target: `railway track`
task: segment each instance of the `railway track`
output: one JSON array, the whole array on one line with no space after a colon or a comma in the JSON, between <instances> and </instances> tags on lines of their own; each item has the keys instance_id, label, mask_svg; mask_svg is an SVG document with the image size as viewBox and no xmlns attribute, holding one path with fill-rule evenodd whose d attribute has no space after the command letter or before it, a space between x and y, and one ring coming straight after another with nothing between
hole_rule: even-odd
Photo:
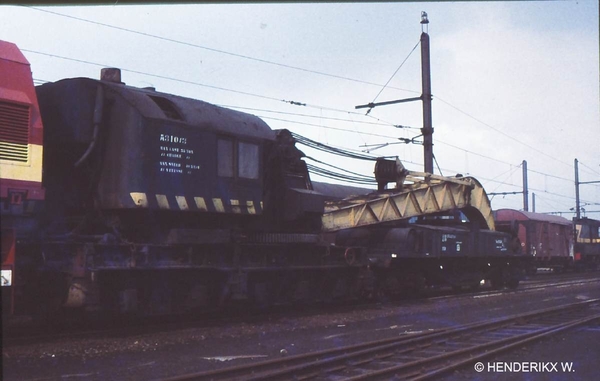
<instances>
[{"instance_id":1,"label":"railway track","mask_svg":"<svg viewBox=\"0 0 600 381\"><path fill-rule=\"evenodd\" d=\"M454 328L428 332L423 334L390 338L346 347L338 348L206 372L184 375L159 381L226 380L242 380L246 381L261 380L344 380L352 381L365 380L422 380L431 378L466 365L472 366L482 359L577 326L587 324L600 319L600 298L586 301L537 311L481 323L474 323Z\"/></svg>"},{"instance_id":2,"label":"railway track","mask_svg":"<svg viewBox=\"0 0 600 381\"><path fill-rule=\"evenodd\" d=\"M223 313L203 316L200 323L195 319L185 319L169 318L156 322L150 318L142 321L133 319L120 321L116 324L117 328L108 327L100 322L85 324L85 321L56 327L23 325L6 329L3 339L6 346L58 340L112 336L129 336L135 334L143 334L158 331L178 330L188 327L196 327L200 324L204 326L232 324L242 319L254 318L259 319L265 314L254 315L250 313L240 315L239 311L231 316ZM434 301L455 298L481 298L497 296L507 293L515 293L530 292L547 288L559 288L600 282L600 278L594 275L594 278L558 279L554 278L524 282L518 289L511 289L489 290L483 289L475 291L451 292L447 294L441 291L429 296L425 296L421 299ZM330 306L330 311L343 311L349 308L354 309L373 305L372 301L366 304L354 304L350 306L341 305L336 307ZM293 316L300 314L315 314L315 308L293 310ZM274 312L276 317L280 312ZM285 314L290 313L287 308ZM269 316L274 316L271 311Z\"/></svg>"},{"instance_id":3,"label":"railway track","mask_svg":"<svg viewBox=\"0 0 600 381\"><path fill-rule=\"evenodd\" d=\"M517 289L494 289L460 292L454 292L446 295L432 296L427 299L431 300L435 300L451 298L472 297L483 297L494 296L507 293L511 294L535 291L550 288L560 288L595 283L600 282L600 278L594 274L593 277L586 278L558 279L548 278L550 279L536 280L523 282Z\"/></svg>"}]
</instances>

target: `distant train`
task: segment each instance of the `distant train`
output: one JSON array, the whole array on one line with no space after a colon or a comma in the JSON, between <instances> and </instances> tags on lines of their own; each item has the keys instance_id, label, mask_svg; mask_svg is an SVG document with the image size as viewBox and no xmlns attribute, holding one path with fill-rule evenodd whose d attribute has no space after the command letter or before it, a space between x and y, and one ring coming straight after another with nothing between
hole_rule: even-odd
<instances>
[{"instance_id":1,"label":"distant train","mask_svg":"<svg viewBox=\"0 0 600 381\"><path fill-rule=\"evenodd\" d=\"M574 218L573 221L575 233L574 254L574 261L576 269L600 269L600 221L583 217L585 218Z\"/></svg>"},{"instance_id":2,"label":"distant train","mask_svg":"<svg viewBox=\"0 0 600 381\"><path fill-rule=\"evenodd\" d=\"M570 270L580 271L585 270L591 270L600 268L600 241L599 237L600 221L587 218L569 220L563 217L552 215L508 209L501 209L494 212L497 229L514 234L522 248L523 254L533 257L531 273L538 269L549 269L555 272Z\"/></svg>"},{"instance_id":3,"label":"distant train","mask_svg":"<svg viewBox=\"0 0 600 381\"><path fill-rule=\"evenodd\" d=\"M153 315L207 310L231 303L249 303L260 306L284 303L346 299L400 294L443 285L476 287L485 279L497 287L516 287L534 257L521 249L512 233L496 231L487 194L474 178L448 178L405 170L398 161L378 159L375 171L380 190L348 199L357 189L334 185L314 185L292 134L286 130L273 130L258 117L187 98L123 84L117 69L103 69L100 81L86 78L66 79L34 87L28 61L14 44L0 40L0 140L3 314L29 315L55 318L67 310L81 310L91 313Z\"/></svg>"}]
</instances>

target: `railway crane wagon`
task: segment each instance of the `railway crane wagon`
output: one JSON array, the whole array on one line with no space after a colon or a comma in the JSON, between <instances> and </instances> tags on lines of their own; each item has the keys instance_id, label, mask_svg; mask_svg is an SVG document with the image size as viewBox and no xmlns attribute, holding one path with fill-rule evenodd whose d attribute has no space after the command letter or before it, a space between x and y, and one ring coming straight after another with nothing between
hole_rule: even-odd
<instances>
[{"instance_id":1,"label":"railway crane wagon","mask_svg":"<svg viewBox=\"0 0 600 381\"><path fill-rule=\"evenodd\" d=\"M306 166L289 130L273 130L258 117L196 100L124 84L117 69L102 69L101 79L71 78L34 87L28 63L13 43L0 41L2 72L0 79L2 210L2 274L11 280L2 290L13 296L15 313L57 318L60 312L71 309L100 313L162 314L204 310L235 302L259 305L354 298L381 293L390 294L437 284L474 285L487 278L497 285L515 286L527 257L510 247L511 236L494 230L489 201L481 185L472 178L446 178L407 172L398 162L381 160L375 173L382 185L394 181L397 187L358 198L333 202L331 195L315 191ZM13 118L12 109L24 109L28 122ZM12 155L27 148L27 158Z\"/></svg>"},{"instance_id":2,"label":"railway crane wagon","mask_svg":"<svg viewBox=\"0 0 600 381\"><path fill-rule=\"evenodd\" d=\"M318 232L324 197L313 191L305 164L299 158L287 131L274 132L259 118L199 101L124 85L117 69L103 70L102 79L73 78L38 86L34 91L30 72L28 81L20 81L18 91L29 91L32 99L37 95L41 117L44 122L43 187L45 202L41 211L30 217L37 225L29 235L15 227L13 215L2 219L2 228L13 229L16 239L11 242L3 233L3 240L11 250L3 264L16 267L13 278L16 303L27 313L52 315L65 307L149 314L179 312L221 304L228 299L253 299L263 302L307 297L305 289L309 281L321 284L321 289L335 289L336 283L349 283L353 274L336 248L321 242ZM15 128L10 117L3 114L2 129L3 137ZM2 161L2 184L13 190L5 166L13 163ZM2 76L2 88L10 88L11 67ZM19 51L14 44L2 42L1 51ZM279 273L278 268L292 269L291 273ZM3 105L16 103L6 96ZM36 130L25 126L22 131L29 133ZM11 203L3 194L3 206Z\"/></svg>"},{"instance_id":3,"label":"railway crane wagon","mask_svg":"<svg viewBox=\"0 0 600 381\"><path fill-rule=\"evenodd\" d=\"M375 168L375 175L378 185L378 192L368 195L349 198L337 203L327 203L322 226L323 231L337 231L335 243L343 247L363 247L366 252L376 279L378 293L391 294L420 292L424 287L449 286L455 289L466 287L476 290L485 280L495 288L516 287L531 264L532 257L522 252L520 246L515 245L515 235L496 231L489 199L480 183L472 177L444 177L431 174L406 170L399 161L378 159ZM389 182L396 183L392 189L384 190Z\"/></svg>"}]
</instances>

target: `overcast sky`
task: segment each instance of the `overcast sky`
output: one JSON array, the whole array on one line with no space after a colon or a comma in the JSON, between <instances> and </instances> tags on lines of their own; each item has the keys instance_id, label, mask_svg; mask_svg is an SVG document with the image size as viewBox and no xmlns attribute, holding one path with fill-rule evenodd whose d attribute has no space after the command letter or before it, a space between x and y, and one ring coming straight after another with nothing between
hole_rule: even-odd
<instances>
[{"instance_id":1,"label":"overcast sky","mask_svg":"<svg viewBox=\"0 0 600 381\"><path fill-rule=\"evenodd\" d=\"M579 159L580 182L600 181L599 11L597 0L580 1L429 3L230 4L45 7L3 6L1 10L0 38L18 44L30 62L35 81L54 81L71 77L99 77L101 66L121 67L123 82L136 87L154 86L159 91L198 99L258 115L274 129L287 128L299 134L338 147L360 151L367 145L391 143L418 135L422 122L421 102L397 104L374 108L367 117L356 105L420 96L421 90L420 55L421 11L426 11L430 20L427 31L431 41L431 64L434 155L444 176L459 173L476 177L489 193L522 191L522 160L527 160L530 194L529 207L532 211L531 193L535 193L536 212L566 212L575 207L574 158ZM409 170L423 171L423 147L419 144L391 144L370 153L380 156L397 155ZM581 204L589 217L600 219L600 184L580 185ZM308 156L369 175L373 172L372 163L338 158L300 147ZM523 195L493 196L491 207L523 209ZM313 180L327 181L314 175ZM400 129L393 125L413 127ZM569 219L574 213L563 213Z\"/></svg>"}]
</instances>

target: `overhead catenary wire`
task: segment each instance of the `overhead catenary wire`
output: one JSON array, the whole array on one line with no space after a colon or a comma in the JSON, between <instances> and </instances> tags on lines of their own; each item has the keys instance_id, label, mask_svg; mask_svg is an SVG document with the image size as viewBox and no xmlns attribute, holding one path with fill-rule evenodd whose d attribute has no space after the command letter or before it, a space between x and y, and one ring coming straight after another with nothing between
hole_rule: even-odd
<instances>
[{"instance_id":1,"label":"overhead catenary wire","mask_svg":"<svg viewBox=\"0 0 600 381\"><path fill-rule=\"evenodd\" d=\"M436 167L437 167L441 177L442 175L443 177L443 174L436 157L435 156L434 154L433 156L433 160L435 161Z\"/></svg>"},{"instance_id":2,"label":"overhead catenary wire","mask_svg":"<svg viewBox=\"0 0 600 381\"><path fill-rule=\"evenodd\" d=\"M578 164L586 168L595 174L599 176L600 176L600 172L590 167L584 163L579 160L578 159Z\"/></svg>"},{"instance_id":3,"label":"overhead catenary wire","mask_svg":"<svg viewBox=\"0 0 600 381\"><path fill-rule=\"evenodd\" d=\"M328 129L337 130L345 132L361 134L397 140L399 138L392 136L373 133L359 132L352 130L326 126L297 121L283 119L266 116L259 116L262 118L306 125ZM504 164L508 165L512 167L516 165L515 164L505 161L471 151L443 141L437 140L437 142L465 152L471 154L481 157ZM568 182L572 182L574 180L554 175L528 168L528 172L534 173L561 180ZM393 143L382 143L382 146L387 146ZM521 164L515 167L520 168Z\"/></svg>"},{"instance_id":4,"label":"overhead catenary wire","mask_svg":"<svg viewBox=\"0 0 600 381\"><path fill-rule=\"evenodd\" d=\"M192 81L186 80L145 72L123 68L123 71L129 72L167 80L199 86L246 95L279 102L289 103L289 101L274 97L215 86ZM52 57L102 67L109 67L110 65L57 55L49 53L26 49L22 49L23 51L36 54L44 55ZM464 149L443 141L437 140L438 142L469 153L507 164L509 163ZM353 113L349 111L304 104L306 106L346 113ZM316 125L312 125L319 127L347 132L359 133L351 130L324 126ZM537 171L531 170L532 172L568 181L572 180ZM396 139L395 137L387 135L359 132L362 134L383 137L391 139ZM307 125L313 124L267 117L263 117L267 119L277 120ZM459 111L464 113L477 121L486 125L485 123L446 102L443 99L442 102L446 103ZM511 137L501 131L496 130L506 136ZM398 126L393 124L389 123L390 126ZM361 112L356 114L362 116ZM492 126L489 127L495 130Z\"/></svg>"},{"instance_id":5,"label":"overhead catenary wire","mask_svg":"<svg viewBox=\"0 0 600 381\"><path fill-rule=\"evenodd\" d=\"M283 122L304 125L313 127L317 127L325 129L345 132L372 136L381 137L392 139L395 138L390 136L380 134L372 133L360 132L348 129L333 127L304 122L285 119L277 118L268 116L256 115L263 119L281 121Z\"/></svg>"},{"instance_id":6,"label":"overhead catenary wire","mask_svg":"<svg viewBox=\"0 0 600 381\"><path fill-rule=\"evenodd\" d=\"M402 62L385 84L384 84L371 103L375 103L375 102L388 85L398 72L403 66L407 61L412 54L420 44L420 40L419 40L412 49L407 56ZM372 108L368 108L367 114L369 114Z\"/></svg>"},{"instance_id":7,"label":"overhead catenary wire","mask_svg":"<svg viewBox=\"0 0 600 381\"><path fill-rule=\"evenodd\" d=\"M509 162L498 159L482 154L471 151L444 141L440 140L441 139L436 139L436 143L446 145L455 149L461 150L461 151L481 157L494 161L504 164L510 165L512 166L513 164Z\"/></svg>"},{"instance_id":8,"label":"overhead catenary wire","mask_svg":"<svg viewBox=\"0 0 600 381\"><path fill-rule=\"evenodd\" d=\"M382 87L382 85L367 81L360 80L348 77L308 69L297 66L284 64L268 60L236 53L179 40L118 26L87 19L36 7L24 5L26 8L55 15L56 16L63 17L125 32L135 34L168 42L206 50L263 63L287 68L349 81ZM565 165L570 165L529 145L521 141L516 139L467 113L436 95L435 97L444 103L500 134L516 141L539 153L559 162ZM413 90L403 89L389 86L389 88L415 93L419 93ZM389 79L380 92L388 85L392 78ZM237 91L226 89L222 90L244 93ZM586 167L596 173L598 173L589 167ZM418 43L413 50L418 46Z\"/></svg>"},{"instance_id":9,"label":"overhead catenary wire","mask_svg":"<svg viewBox=\"0 0 600 381\"><path fill-rule=\"evenodd\" d=\"M36 78L32 78L34 83L34 85L38 85L52 82L47 80Z\"/></svg>"},{"instance_id":10,"label":"overhead catenary wire","mask_svg":"<svg viewBox=\"0 0 600 381\"><path fill-rule=\"evenodd\" d=\"M225 91L276 101L281 102L288 102L278 98L252 93L210 85L192 81L175 78L161 75L123 68L121 70L138 74L188 84L210 88ZM26 49L21 49L21 50L29 53L38 54L61 59L102 67L110 67L111 65L73 58L34 50ZM295 121L287 120L264 116L263 118L307 125L312 125L314 126L347 132L360 133L360 134L376 136L392 139L394 139L393 136L378 134L352 131L352 130L330 127ZM322 107L325 109L347 113L348 111ZM397 125L390 124L393 128ZM359 113L354 113L358 115L363 115Z\"/></svg>"},{"instance_id":11,"label":"overhead catenary wire","mask_svg":"<svg viewBox=\"0 0 600 381\"><path fill-rule=\"evenodd\" d=\"M387 138L396 140L399 138L392 136L372 133L360 132L347 129L338 128L319 125L296 121L276 118L265 116L260 116L261 118L301 124L347 132L367 135ZM436 141L440 144L446 145L455 149L474 155L494 161L511 166L515 164L472 151L452 144L442 140L437 139ZM574 181L571 179L558 176L528 168L528 171L534 173L570 182ZM311 117L307 115L288 113L281 113L283 114L303 116ZM382 146L386 146L393 143L382 143ZM325 118L323 119L341 120L337 118ZM387 124L381 124L377 123L374 125L385 126ZM369 122L358 122L363 123L369 124ZM403 126L409 128L413 128L415 127ZM318 116L312 116L312 117L319 118Z\"/></svg>"},{"instance_id":12,"label":"overhead catenary wire","mask_svg":"<svg viewBox=\"0 0 600 381\"><path fill-rule=\"evenodd\" d=\"M371 82L347 77L318 71L281 63L259 58L231 52L184 41L174 39L126 28L87 19L31 6L23 5L26 8L59 16L104 27L122 31L160 40L168 42L182 45L214 52L271 65L302 71L313 74L335 78L378 87L383 85ZM394 87L389 87L398 90L414 93L418 93L416 91Z\"/></svg>"},{"instance_id":13,"label":"overhead catenary wire","mask_svg":"<svg viewBox=\"0 0 600 381\"><path fill-rule=\"evenodd\" d=\"M158 78L201 86L247 95L280 102L285 101L278 98L266 96L219 87L170 77L133 70L123 69L122 70ZM25 49L21 50L35 54L39 54L61 59L88 64L96 66L107 67L112 65L101 64L89 61L66 57L61 56L48 53ZM269 117L265 117L265 119L271 119L280 120L293 123L316 126L322 128L327 128L347 132L358 133L358 132L351 130L324 126L294 121L280 119ZM360 132L360 134L366 135L377 136L391 139L395 139L395 137L387 135ZM455 146L455 148L462 149L460 148Z\"/></svg>"},{"instance_id":14,"label":"overhead catenary wire","mask_svg":"<svg viewBox=\"0 0 600 381\"><path fill-rule=\"evenodd\" d=\"M122 71L134 73L176 82L194 85L204 87L250 96L281 102L285 102L285 100L273 97L242 91L230 89L212 85L209 85L197 82L175 78L162 75L149 73L126 68L121 68ZM83 60L44 52L22 48L21 51L36 54L43 55L55 58L102 67L113 67L110 65Z\"/></svg>"},{"instance_id":15,"label":"overhead catenary wire","mask_svg":"<svg viewBox=\"0 0 600 381\"><path fill-rule=\"evenodd\" d=\"M477 176L478 180L480 180L485 186L485 183L489 182L511 187L514 189L522 189L522 184L515 184L497 180L495 179L504 175L508 172L518 169L522 165L516 165L508 171L503 173L499 175L494 178L488 178L484 176ZM529 186L529 190L537 192L536 195L541 194L545 194L559 197L575 201L575 197L548 191ZM595 205L596 203L592 201L585 199L580 199L581 202L589 203ZM441 168L448 172L460 173L455 170L446 168Z\"/></svg>"},{"instance_id":16,"label":"overhead catenary wire","mask_svg":"<svg viewBox=\"0 0 600 381\"><path fill-rule=\"evenodd\" d=\"M122 70L172 81L184 83L237 93L249 96L257 97L274 101L290 103L289 101L273 97L230 89L216 86L208 85L196 82L179 79L135 70L124 69ZM102 64L89 61L66 57L32 50L22 49L24 51L72 61L92 65L105 67L110 65ZM364 135L378 136L392 139L396 139L395 137L386 135L361 132L345 129L338 129L333 127L329 127L321 125L313 125L323 128L327 128L341 130L347 132L358 133ZM466 152L502 162L502 161L483 155L440 141L440 143L449 145L456 149L462 150ZM303 104L309 107L313 107L351 114L349 111L322 107L318 106ZM568 181L570 181L570 179L563 178L556 176L533 170L532 172ZM282 120L288 122L310 125L312 124L294 121ZM397 125L390 124L388 125L397 127ZM276 118L265 117L265 118L276 119ZM355 113L359 116L363 114Z\"/></svg>"},{"instance_id":17,"label":"overhead catenary wire","mask_svg":"<svg viewBox=\"0 0 600 381\"><path fill-rule=\"evenodd\" d=\"M563 202L555 200L550 201L546 199L543 195L538 195L540 194L536 193L536 202L538 202L540 201L547 205L549 207L554 208L557 206L552 204L552 203L561 205L563 207L570 207L571 205L563 203Z\"/></svg>"},{"instance_id":18,"label":"overhead catenary wire","mask_svg":"<svg viewBox=\"0 0 600 381\"><path fill-rule=\"evenodd\" d=\"M328 153L334 154L345 157L355 159L365 160L372 161L376 161L378 157L367 155L360 153L353 152L346 149L333 147L316 141L305 137L296 133L292 132L292 136L298 143L312 148L318 150Z\"/></svg>"},{"instance_id":19,"label":"overhead catenary wire","mask_svg":"<svg viewBox=\"0 0 600 381\"><path fill-rule=\"evenodd\" d=\"M511 168L507 171L495 177L494 180L498 178L499 177L506 175L505 179L507 179L513 175L515 171L521 167L523 165L519 165L517 166L511 166ZM501 181L497 187L490 192L487 193L492 193L496 192L499 187L507 183L505 182L507 181Z\"/></svg>"},{"instance_id":20,"label":"overhead catenary wire","mask_svg":"<svg viewBox=\"0 0 600 381\"><path fill-rule=\"evenodd\" d=\"M250 96L269 100L297 105L298 102L292 102L282 99L274 97L232 89L182 79L156 74L125 68L121 68L120 70L146 76L182 83L203 87ZM69 57L23 48L22 51L75 62L101 67L112 67L112 65ZM348 114L352 114L364 116L360 113L328 107L305 104L302 104L302 106ZM411 128L413 127L397 125L387 122L375 117L369 116L373 119L386 124L391 127L402 128ZM389 138L394 138L384 135L380 135L372 134L375 136L379 136ZM269 118L273 120L277 118Z\"/></svg>"},{"instance_id":21,"label":"overhead catenary wire","mask_svg":"<svg viewBox=\"0 0 600 381\"><path fill-rule=\"evenodd\" d=\"M308 156L304 158L332 168L338 171L337 172L311 164L306 164L310 172L324 177L336 180L342 180L348 182L357 184L370 185L376 184L376 181L372 175L365 175L339 167ZM348 158L361 160L374 161L378 159L372 156L354 152L346 149L335 147L321 143L298 134L292 132L292 136L298 144L306 146L326 153Z\"/></svg>"},{"instance_id":22,"label":"overhead catenary wire","mask_svg":"<svg viewBox=\"0 0 600 381\"><path fill-rule=\"evenodd\" d=\"M169 42L206 50L272 65L284 67L291 69L303 71L314 74L320 75L376 86L382 87L373 102L377 99L393 78L419 45L420 39L407 56L393 74L383 86L379 84L348 77L336 75L308 69L296 66L284 64L272 61L240 54L188 42L165 37L149 33L137 31L132 29L117 26L57 12L30 6L23 6L38 11L97 25L139 35ZM505 136L527 146L532 149L564 164L567 164L520 141L463 111L436 95L435 97L444 103L484 125ZM389 86L393 89L415 93L419 93L416 91ZM238 91L227 89L222 89L224 90L242 93ZM129 70L131 73L136 71Z\"/></svg>"},{"instance_id":23,"label":"overhead catenary wire","mask_svg":"<svg viewBox=\"0 0 600 381\"><path fill-rule=\"evenodd\" d=\"M399 126L388 123L375 122L363 121L358 121L351 119L347 119L331 117L327 117L320 115L314 115L295 113L272 110L263 109L240 106L219 104L218 106L233 109L242 110L263 112L286 115L320 119L324 120L328 120L346 122L356 123L377 126L387 127L410 128L417 129L417 127L403 126ZM348 112L349 115L353 114L357 114L361 115L363 114ZM340 110L334 110L340 112L344 112L346 111Z\"/></svg>"},{"instance_id":24,"label":"overhead catenary wire","mask_svg":"<svg viewBox=\"0 0 600 381\"><path fill-rule=\"evenodd\" d=\"M570 179L568 179L552 175L537 171L533 170L530 170L534 173L537 173L555 178L560 179L567 181L573 181ZM485 155L478 154L478 153L462 149L464 151L468 153L469 154L474 154L479 156L486 157ZM592 171L594 171L594 169L587 166L588 165L582 165L584 166L588 169ZM243 92L239 92L234 90L232 91L237 92L241 94L246 94ZM477 119L474 119L481 123L483 123L483 122ZM494 160L494 159L488 156L487 158ZM458 149L462 148L456 147L454 148ZM345 130L347 131L354 132L350 130L349 130ZM543 192L547 193L549 193L544 190ZM569 196L564 196L560 195L563 197L567 197ZM277 101L281 101L280 99ZM501 161L499 160L499 162L503 162ZM599 185L595 185L596 187ZM231 89L226 89L229 90Z\"/></svg>"},{"instance_id":25,"label":"overhead catenary wire","mask_svg":"<svg viewBox=\"0 0 600 381\"><path fill-rule=\"evenodd\" d=\"M321 167L316 166L311 164L307 164L307 168L312 174L316 174L324 177L336 180L340 180L356 184L369 185L377 184L374 178L358 174L358 176L354 176L343 173L349 171L337 172L331 171Z\"/></svg>"},{"instance_id":26,"label":"overhead catenary wire","mask_svg":"<svg viewBox=\"0 0 600 381\"><path fill-rule=\"evenodd\" d=\"M569 182L573 182L574 180L575 179L571 179L553 175L542 172L528 168L528 172L530 172L542 175L548 177L552 178Z\"/></svg>"},{"instance_id":27,"label":"overhead catenary wire","mask_svg":"<svg viewBox=\"0 0 600 381\"><path fill-rule=\"evenodd\" d=\"M358 155L355 153L348 153L345 149L334 148L293 133L295 139L302 144L331 153L335 153L344 156L352 158L359 158L369 160L376 160L372 157L363 157L366 155ZM530 190L574 200L573 197L534 188L529 187ZM501 185L507 185L506 181L496 181L493 179L486 179L489 181L495 182ZM522 166L520 165L512 167L509 176L516 170ZM346 176L338 175L337 179L347 178ZM520 187L519 185L511 184L507 184L516 187ZM316 167L312 166L313 171L317 171ZM361 180L357 179L351 179L355 182ZM442 169L438 167L440 173ZM325 173L322 169L320 173ZM338 166L337 169L342 170ZM331 172L326 174L331 175ZM584 202L588 201L582 200Z\"/></svg>"},{"instance_id":28,"label":"overhead catenary wire","mask_svg":"<svg viewBox=\"0 0 600 381\"><path fill-rule=\"evenodd\" d=\"M554 156L548 154L504 132L498 129L468 113L451 104L443 99L436 95L433 95L434 98L438 100L463 114L468 117L500 134L511 140L516 142L532 150L564 165L571 166L570 164L558 159Z\"/></svg>"}]
</instances>

